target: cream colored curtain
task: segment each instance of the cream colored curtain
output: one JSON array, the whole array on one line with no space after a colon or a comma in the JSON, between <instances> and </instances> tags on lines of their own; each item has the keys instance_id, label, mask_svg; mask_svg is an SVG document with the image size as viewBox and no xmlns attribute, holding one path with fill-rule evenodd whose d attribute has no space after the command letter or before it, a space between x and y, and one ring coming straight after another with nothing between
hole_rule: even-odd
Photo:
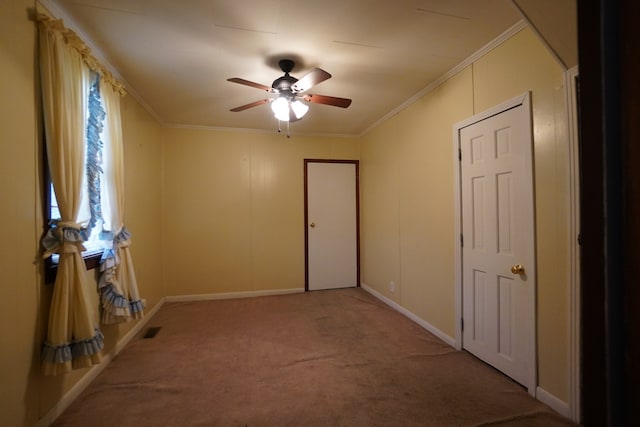
<instances>
[{"instance_id":1,"label":"cream colored curtain","mask_svg":"<svg viewBox=\"0 0 640 427\"><path fill-rule=\"evenodd\" d=\"M102 338L90 300L91 285L87 280L86 268L81 253L84 249L82 228L87 219L82 191L85 174L85 129L90 70L83 59L83 45L58 22L41 15L39 19L39 53L47 151L51 175L62 218L47 238L54 241L46 255L55 252L60 254L58 270L52 298L47 335L42 352L42 368L45 375L56 375L76 368L89 367L101 360Z\"/></svg>"},{"instance_id":2,"label":"cream colored curtain","mask_svg":"<svg viewBox=\"0 0 640 427\"><path fill-rule=\"evenodd\" d=\"M139 319L143 317L143 305L140 298L130 250L130 235L123 224L124 212L124 163L122 130L120 108L120 93L117 87L106 84L101 86L101 93L106 113L105 140L109 141L104 152L103 159L104 178L107 182L108 196L110 210L104 215L109 217L108 221L110 228L114 235L113 250L104 257L101 266L101 275L99 283L102 308L102 323L107 324L124 322L134 319Z\"/></svg>"}]
</instances>

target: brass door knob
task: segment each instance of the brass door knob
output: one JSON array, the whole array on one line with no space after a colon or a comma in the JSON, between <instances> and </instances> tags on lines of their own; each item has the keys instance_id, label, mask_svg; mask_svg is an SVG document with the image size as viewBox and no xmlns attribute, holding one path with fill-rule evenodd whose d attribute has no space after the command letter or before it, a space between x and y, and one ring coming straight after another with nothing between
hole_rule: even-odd
<instances>
[{"instance_id":1,"label":"brass door knob","mask_svg":"<svg viewBox=\"0 0 640 427\"><path fill-rule=\"evenodd\" d=\"M523 265L519 264L516 265L513 265L511 268L511 272L514 274L518 274L518 275L526 273Z\"/></svg>"},{"instance_id":2,"label":"brass door knob","mask_svg":"<svg viewBox=\"0 0 640 427\"><path fill-rule=\"evenodd\" d=\"M316 226L314 222L312 222L308 225L312 228L316 228L314 227Z\"/></svg>"}]
</instances>

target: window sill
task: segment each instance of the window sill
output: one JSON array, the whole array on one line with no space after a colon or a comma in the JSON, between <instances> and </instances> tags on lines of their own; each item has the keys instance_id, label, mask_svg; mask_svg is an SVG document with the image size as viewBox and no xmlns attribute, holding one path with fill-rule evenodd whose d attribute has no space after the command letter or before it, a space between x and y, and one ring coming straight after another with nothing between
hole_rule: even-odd
<instances>
[{"instance_id":1,"label":"window sill","mask_svg":"<svg viewBox=\"0 0 640 427\"><path fill-rule=\"evenodd\" d=\"M50 257L45 260L45 284L52 284L55 282L58 268L58 263L53 261L52 257ZM87 271L95 268L99 265L102 254L102 250L86 253L83 257Z\"/></svg>"}]
</instances>

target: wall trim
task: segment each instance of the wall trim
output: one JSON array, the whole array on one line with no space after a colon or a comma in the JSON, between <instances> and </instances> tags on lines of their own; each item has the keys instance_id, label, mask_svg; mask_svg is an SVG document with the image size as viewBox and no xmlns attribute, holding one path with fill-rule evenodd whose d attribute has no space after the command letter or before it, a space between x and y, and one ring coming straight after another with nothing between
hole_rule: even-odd
<instances>
[{"instance_id":1,"label":"wall trim","mask_svg":"<svg viewBox=\"0 0 640 427\"><path fill-rule=\"evenodd\" d=\"M182 295L168 296L164 298L165 303L172 302L188 302L195 301L218 300L226 299L245 298L291 294L304 292L304 288L291 288L287 289L282 289L258 291L244 291L238 292L218 293L202 294Z\"/></svg>"},{"instance_id":2,"label":"wall trim","mask_svg":"<svg viewBox=\"0 0 640 427\"><path fill-rule=\"evenodd\" d=\"M383 295L371 287L361 282L361 288L380 300L419 325L452 347L456 347L455 339L434 326L428 322L405 308L399 304Z\"/></svg>"},{"instance_id":3,"label":"wall trim","mask_svg":"<svg viewBox=\"0 0 640 427\"><path fill-rule=\"evenodd\" d=\"M545 404L558 413L563 416L567 418L571 418L569 405L565 402L540 387L536 387L536 399Z\"/></svg>"},{"instance_id":4,"label":"wall trim","mask_svg":"<svg viewBox=\"0 0 640 427\"><path fill-rule=\"evenodd\" d=\"M153 308L146 313L144 318L137 322L116 344L109 353L103 356L103 360L98 364L91 367L85 375L72 387L62 397L43 417L38 420L34 427L45 427L51 425L73 402L109 364L128 343L146 326L149 321L157 312L165 302L163 297Z\"/></svg>"},{"instance_id":5,"label":"wall trim","mask_svg":"<svg viewBox=\"0 0 640 427\"><path fill-rule=\"evenodd\" d=\"M276 128L270 129L244 128L198 125L193 125L174 123L165 123L161 125L166 128L213 131L237 133L277 135L283 135L278 133ZM361 136L357 134L319 133L315 132L297 132L291 135L292 138L298 136L332 138L336 138L355 139Z\"/></svg>"}]
</instances>

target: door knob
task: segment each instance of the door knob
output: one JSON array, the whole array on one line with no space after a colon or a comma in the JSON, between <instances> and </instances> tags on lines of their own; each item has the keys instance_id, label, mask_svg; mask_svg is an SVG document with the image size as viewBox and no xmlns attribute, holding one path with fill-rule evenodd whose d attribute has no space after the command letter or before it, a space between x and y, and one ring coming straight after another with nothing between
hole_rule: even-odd
<instances>
[{"instance_id":1,"label":"door knob","mask_svg":"<svg viewBox=\"0 0 640 427\"><path fill-rule=\"evenodd\" d=\"M524 266L520 264L516 264L511 267L511 272L514 274L518 274L518 275L526 273L525 272Z\"/></svg>"},{"instance_id":2,"label":"door knob","mask_svg":"<svg viewBox=\"0 0 640 427\"><path fill-rule=\"evenodd\" d=\"M308 225L312 228L316 228L314 227L316 226L314 222L312 222Z\"/></svg>"}]
</instances>

